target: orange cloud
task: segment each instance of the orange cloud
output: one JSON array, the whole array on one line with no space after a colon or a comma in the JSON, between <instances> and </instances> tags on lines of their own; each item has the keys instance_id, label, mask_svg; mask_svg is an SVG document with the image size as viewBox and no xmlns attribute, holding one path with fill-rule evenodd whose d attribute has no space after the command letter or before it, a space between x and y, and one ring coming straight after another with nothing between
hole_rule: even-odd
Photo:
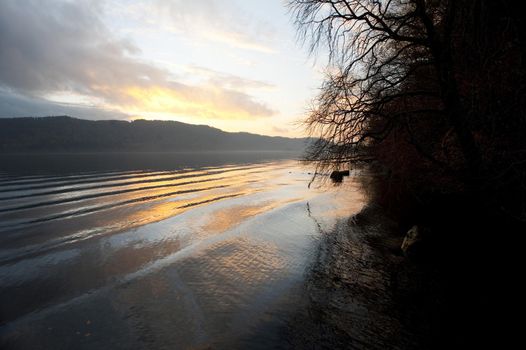
<instances>
[{"instance_id":1,"label":"orange cloud","mask_svg":"<svg viewBox=\"0 0 526 350\"><path fill-rule=\"evenodd\" d=\"M249 119L257 117L272 116L275 112L261 103L255 101L249 96L241 92L211 86L201 87L183 85L176 88L170 88L158 86L143 87L139 86L133 86L122 89L120 100L127 101L118 106L122 111L135 114L158 112L200 117L206 119Z\"/></svg>"}]
</instances>

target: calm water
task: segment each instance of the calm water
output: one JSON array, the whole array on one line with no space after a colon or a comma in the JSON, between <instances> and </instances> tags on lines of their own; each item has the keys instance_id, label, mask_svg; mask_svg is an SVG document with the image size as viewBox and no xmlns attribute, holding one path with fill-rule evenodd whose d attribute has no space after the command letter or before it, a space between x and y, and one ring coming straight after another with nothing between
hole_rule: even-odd
<instances>
[{"instance_id":1,"label":"calm water","mask_svg":"<svg viewBox=\"0 0 526 350\"><path fill-rule=\"evenodd\" d=\"M244 154L128 155L0 156L0 347L7 349L165 349L222 348L273 348L286 345L281 332L301 297L304 278L317 252L318 239L340 218L346 217L360 209L363 200L351 180L338 187L306 188L311 176L296 161L280 159L291 155Z\"/></svg>"}]
</instances>

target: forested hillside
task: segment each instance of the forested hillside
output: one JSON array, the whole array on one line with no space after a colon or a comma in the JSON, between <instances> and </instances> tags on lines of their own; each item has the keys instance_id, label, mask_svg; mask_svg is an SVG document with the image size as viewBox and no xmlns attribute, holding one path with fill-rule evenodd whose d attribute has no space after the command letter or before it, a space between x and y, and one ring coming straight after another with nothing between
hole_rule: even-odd
<instances>
[{"instance_id":1,"label":"forested hillside","mask_svg":"<svg viewBox=\"0 0 526 350\"><path fill-rule=\"evenodd\" d=\"M203 125L194 125L171 121L158 121L136 120L131 122L114 120L102 121L91 121L62 116L58 117L34 118L16 118L0 119L0 152L6 153L13 152L164 152L191 151L287 151L302 152L307 139L297 139L281 137L272 137L246 133L231 133Z\"/></svg>"}]
</instances>

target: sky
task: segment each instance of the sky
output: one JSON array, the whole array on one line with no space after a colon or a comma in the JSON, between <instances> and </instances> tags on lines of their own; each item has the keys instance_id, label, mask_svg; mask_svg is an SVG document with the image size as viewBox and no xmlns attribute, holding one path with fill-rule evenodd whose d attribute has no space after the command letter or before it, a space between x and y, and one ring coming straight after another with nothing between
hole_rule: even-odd
<instances>
[{"instance_id":1,"label":"sky","mask_svg":"<svg viewBox=\"0 0 526 350\"><path fill-rule=\"evenodd\" d=\"M308 55L308 48L297 41L296 30L284 0L45 0L0 0L0 117L64 115L88 119L143 119L174 120L195 124L205 124L229 131L244 131L262 134L298 137L305 134L300 122L321 84L323 68L320 59Z\"/></svg>"}]
</instances>

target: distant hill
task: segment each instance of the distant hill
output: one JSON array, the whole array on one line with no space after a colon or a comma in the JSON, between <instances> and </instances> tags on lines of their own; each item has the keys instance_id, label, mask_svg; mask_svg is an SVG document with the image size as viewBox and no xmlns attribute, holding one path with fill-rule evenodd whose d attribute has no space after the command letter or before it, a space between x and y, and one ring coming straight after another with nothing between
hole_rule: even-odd
<instances>
[{"instance_id":1,"label":"distant hill","mask_svg":"<svg viewBox=\"0 0 526 350\"><path fill-rule=\"evenodd\" d=\"M29 118L0 118L0 153L14 153L18 152L31 153L56 152L170 152L193 151L281 151L302 152L308 139L304 138L292 138L264 136L242 132L238 133L225 132L218 129L203 125L194 125L173 121L158 121L136 120L131 122L114 120L100 121L83 120L65 116L57 117Z\"/></svg>"}]
</instances>

